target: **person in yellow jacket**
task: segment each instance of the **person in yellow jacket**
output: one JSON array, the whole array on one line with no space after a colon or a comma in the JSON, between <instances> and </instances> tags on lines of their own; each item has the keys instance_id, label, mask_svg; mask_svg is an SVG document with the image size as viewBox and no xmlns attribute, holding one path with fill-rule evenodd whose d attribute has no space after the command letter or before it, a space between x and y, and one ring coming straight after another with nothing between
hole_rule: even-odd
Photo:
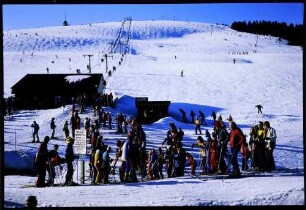
<instances>
[{"instance_id":1,"label":"person in yellow jacket","mask_svg":"<svg viewBox=\"0 0 306 210\"><path fill-rule=\"evenodd\" d=\"M94 167L96 168L97 172L96 178L94 182L94 184L101 184L102 180L102 153L101 148L97 148L96 152L95 150L94 161Z\"/></svg>"},{"instance_id":2,"label":"person in yellow jacket","mask_svg":"<svg viewBox=\"0 0 306 210\"><path fill-rule=\"evenodd\" d=\"M256 153L256 160L258 160L259 161L255 162L255 168L258 170L262 171L266 171L266 165L265 148L264 131L265 133L263 126L263 122L261 121L259 121L258 127L257 136L254 142L255 144L255 149L254 153Z\"/></svg>"},{"instance_id":3,"label":"person in yellow jacket","mask_svg":"<svg viewBox=\"0 0 306 210\"><path fill-rule=\"evenodd\" d=\"M201 137L203 136L199 136L196 143L191 144L192 150L194 146L198 146L200 149L201 157L202 157L200 165L202 166L202 171L204 175L207 171L206 162L207 164L206 151L206 146L207 148L206 141Z\"/></svg>"},{"instance_id":4,"label":"person in yellow jacket","mask_svg":"<svg viewBox=\"0 0 306 210\"><path fill-rule=\"evenodd\" d=\"M195 133L197 136L197 134L198 129L201 136L202 134L200 126L200 121L198 117L197 117L195 121L195 127L196 125L195 129Z\"/></svg>"}]
</instances>

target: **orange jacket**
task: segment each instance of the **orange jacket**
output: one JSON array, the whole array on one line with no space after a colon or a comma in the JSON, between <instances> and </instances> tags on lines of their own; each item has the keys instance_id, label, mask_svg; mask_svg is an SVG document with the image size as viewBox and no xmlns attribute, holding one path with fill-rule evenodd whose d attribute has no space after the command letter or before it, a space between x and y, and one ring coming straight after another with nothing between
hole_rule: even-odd
<instances>
[{"instance_id":1,"label":"orange jacket","mask_svg":"<svg viewBox=\"0 0 306 210\"><path fill-rule=\"evenodd\" d=\"M240 129L238 127L237 129L231 130L230 135L229 133L229 138L230 148L235 147L239 146L239 147L244 143L245 143L246 140L244 135Z\"/></svg>"}]
</instances>

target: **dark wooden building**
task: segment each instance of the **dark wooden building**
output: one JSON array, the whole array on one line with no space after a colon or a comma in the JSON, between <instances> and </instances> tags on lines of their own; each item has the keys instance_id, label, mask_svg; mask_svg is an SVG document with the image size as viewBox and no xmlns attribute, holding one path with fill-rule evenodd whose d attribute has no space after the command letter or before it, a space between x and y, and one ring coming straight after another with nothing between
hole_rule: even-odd
<instances>
[{"instance_id":1,"label":"dark wooden building","mask_svg":"<svg viewBox=\"0 0 306 210\"><path fill-rule=\"evenodd\" d=\"M143 124L149 124L155 122L164 117L168 116L168 110L170 103L170 101L148 101L148 97L136 97L135 100L137 111L137 121Z\"/></svg>"},{"instance_id":2,"label":"dark wooden building","mask_svg":"<svg viewBox=\"0 0 306 210\"><path fill-rule=\"evenodd\" d=\"M12 92L15 96L16 108L21 109L43 109L54 108L59 107L66 104L70 104L72 97L76 97L82 94L86 96L90 102L97 94L102 94L104 88L105 82L103 78L103 74L27 74L11 88Z\"/></svg>"}]
</instances>

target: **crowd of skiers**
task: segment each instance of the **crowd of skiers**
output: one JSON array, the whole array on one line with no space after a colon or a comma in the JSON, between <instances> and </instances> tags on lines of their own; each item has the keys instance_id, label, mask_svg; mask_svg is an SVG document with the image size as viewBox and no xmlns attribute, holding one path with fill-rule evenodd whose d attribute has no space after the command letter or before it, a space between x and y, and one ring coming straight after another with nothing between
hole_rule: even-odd
<instances>
[{"instance_id":1,"label":"crowd of skiers","mask_svg":"<svg viewBox=\"0 0 306 210\"><path fill-rule=\"evenodd\" d=\"M197 118L192 110L190 116L196 126L195 133L197 136L197 142L190 144L192 152L187 152L183 146L184 132L180 127L178 130L175 124L171 123L161 146L148 151L146 147L146 134L143 129L141 124L132 116L128 117L119 112L115 117L117 133L126 133L127 137L125 141L117 140L116 144L117 148L114 160L110 157L111 147L104 144L103 137L99 130L102 126L112 130L112 118L111 114L103 109L104 103L101 103L101 98L97 98L93 106L94 112L97 119L93 121L90 118L86 117L83 123L86 133L87 140L91 144L90 169L90 175L92 179L92 184L96 185L109 183L109 175L116 173L115 169L119 159L121 163L119 167L119 176L121 182L133 182L137 181L136 170L140 173L141 178L149 180L156 179L162 179L166 176L163 174L164 168L168 177L184 176L186 172L186 167L190 165L190 175L196 175L196 169L200 168L202 174L225 174L229 173L230 164L232 167L232 171L237 177L241 174L238 162L238 154L240 151L242 158L242 164L241 169L246 172L249 168L248 161L251 160L251 168L257 171L267 171L275 169L273 154L276 142L276 134L275 129L271 127L268 121L261 122L250 129L249 140L247 143L246 136L233 120L230 114L228 119L229 125L229 131L226 127L221 115L216 120L216 114L212 111L213 125L213 131L210 133L207 129L203 135L199 125L206 125L204 113L200 112ZM55 126L54 118L51 119L50 127L52 131L51 138L46 136L40 146L36 155L35 164L38 176L36 186L41 187L48 185L53 185L55 176L54 166L60 165L66 162L67 166L66 179L64 185L73 185L72 177L74 169L72 164L76 157L73 152L73 146L75 135L75 129L80 129L81 125L81 119L73 103L72 108L70 122L66 120L62 129L64 133L67 145L64 159L60 157L57 152L59 146L55 144L53 150L47 151L47 145L50 139L55 138ZM33 140L35 143L35 136L39 142L38 134L39 126L34 120L32 127L34 128L33 135ZM199 158L199 162L196 161L193 150L194 147L199 147L200 151ZM49 174L49 180L45 184L46 170ZM69 125L71 125L71 136L69 130ZM182 115L186 122L186 116Z\"/></svg>"}]
</instances>

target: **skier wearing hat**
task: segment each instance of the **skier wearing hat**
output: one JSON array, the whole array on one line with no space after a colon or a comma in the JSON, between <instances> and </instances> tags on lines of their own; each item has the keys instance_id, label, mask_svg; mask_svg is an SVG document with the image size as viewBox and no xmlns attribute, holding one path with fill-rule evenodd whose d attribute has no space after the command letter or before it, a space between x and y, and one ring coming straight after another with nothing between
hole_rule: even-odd
<instances>
[{"instance_id":1,"label":"skier wearing hat","mask_svg":"<svg viewBox=\"0 0 306 210\"><path fill-rule=\"evenodd\" d=\"M74 140L75 139L69 136L66 139L67 146L66 149L65 155L67 166L67 170L66 179L64 185L71 185L76 184L73 181L73 162L75 158L73 148Z\"/></svg>"},{"instance_id":2,"label":"skier wearing hat","mask_svg":"<svg viewBox=\"0 0 306 210\"><path fill-rule=\"evenodd\" d=\"M39 128L40 130L38 123L37 125L36 121L33 121L33 124L31 126L33 129L33 138L32 143L35 143L35 137L36 135L37 141L36 142L39 143L39 141L40 143L38 134Z\"/></svg>"},{"instance_id":3,"label":"skier wearing hat","mask_svg":"<svg viewBox=\"0 0 306 210\"><path fill-rule=\"evenodd\" d=\"M111 151L111 147L109 145L106 150L106 151L103 152L102 157L102 169L103 173L102 177L102 181L104 184L108 184L109 182L109 178L110 168L111 170L110 166L110 162L112 162L112 160L109 155Z\"/></svg>"},{"instance_id":4,"label":"skier wearing hat","mask_svg":"<svg viewBox=\"0 0 306 210\"><path fill-rule=\"evenodd\" d=\"M201 160L202 170L202 171L204 175L207 171L206 162L206 141L201 137L203 136L198 136L197 141L196 143L191 144L192 150L194 146L198 146L200 149L202 159Z\"/></svg>"}]
</instances>

